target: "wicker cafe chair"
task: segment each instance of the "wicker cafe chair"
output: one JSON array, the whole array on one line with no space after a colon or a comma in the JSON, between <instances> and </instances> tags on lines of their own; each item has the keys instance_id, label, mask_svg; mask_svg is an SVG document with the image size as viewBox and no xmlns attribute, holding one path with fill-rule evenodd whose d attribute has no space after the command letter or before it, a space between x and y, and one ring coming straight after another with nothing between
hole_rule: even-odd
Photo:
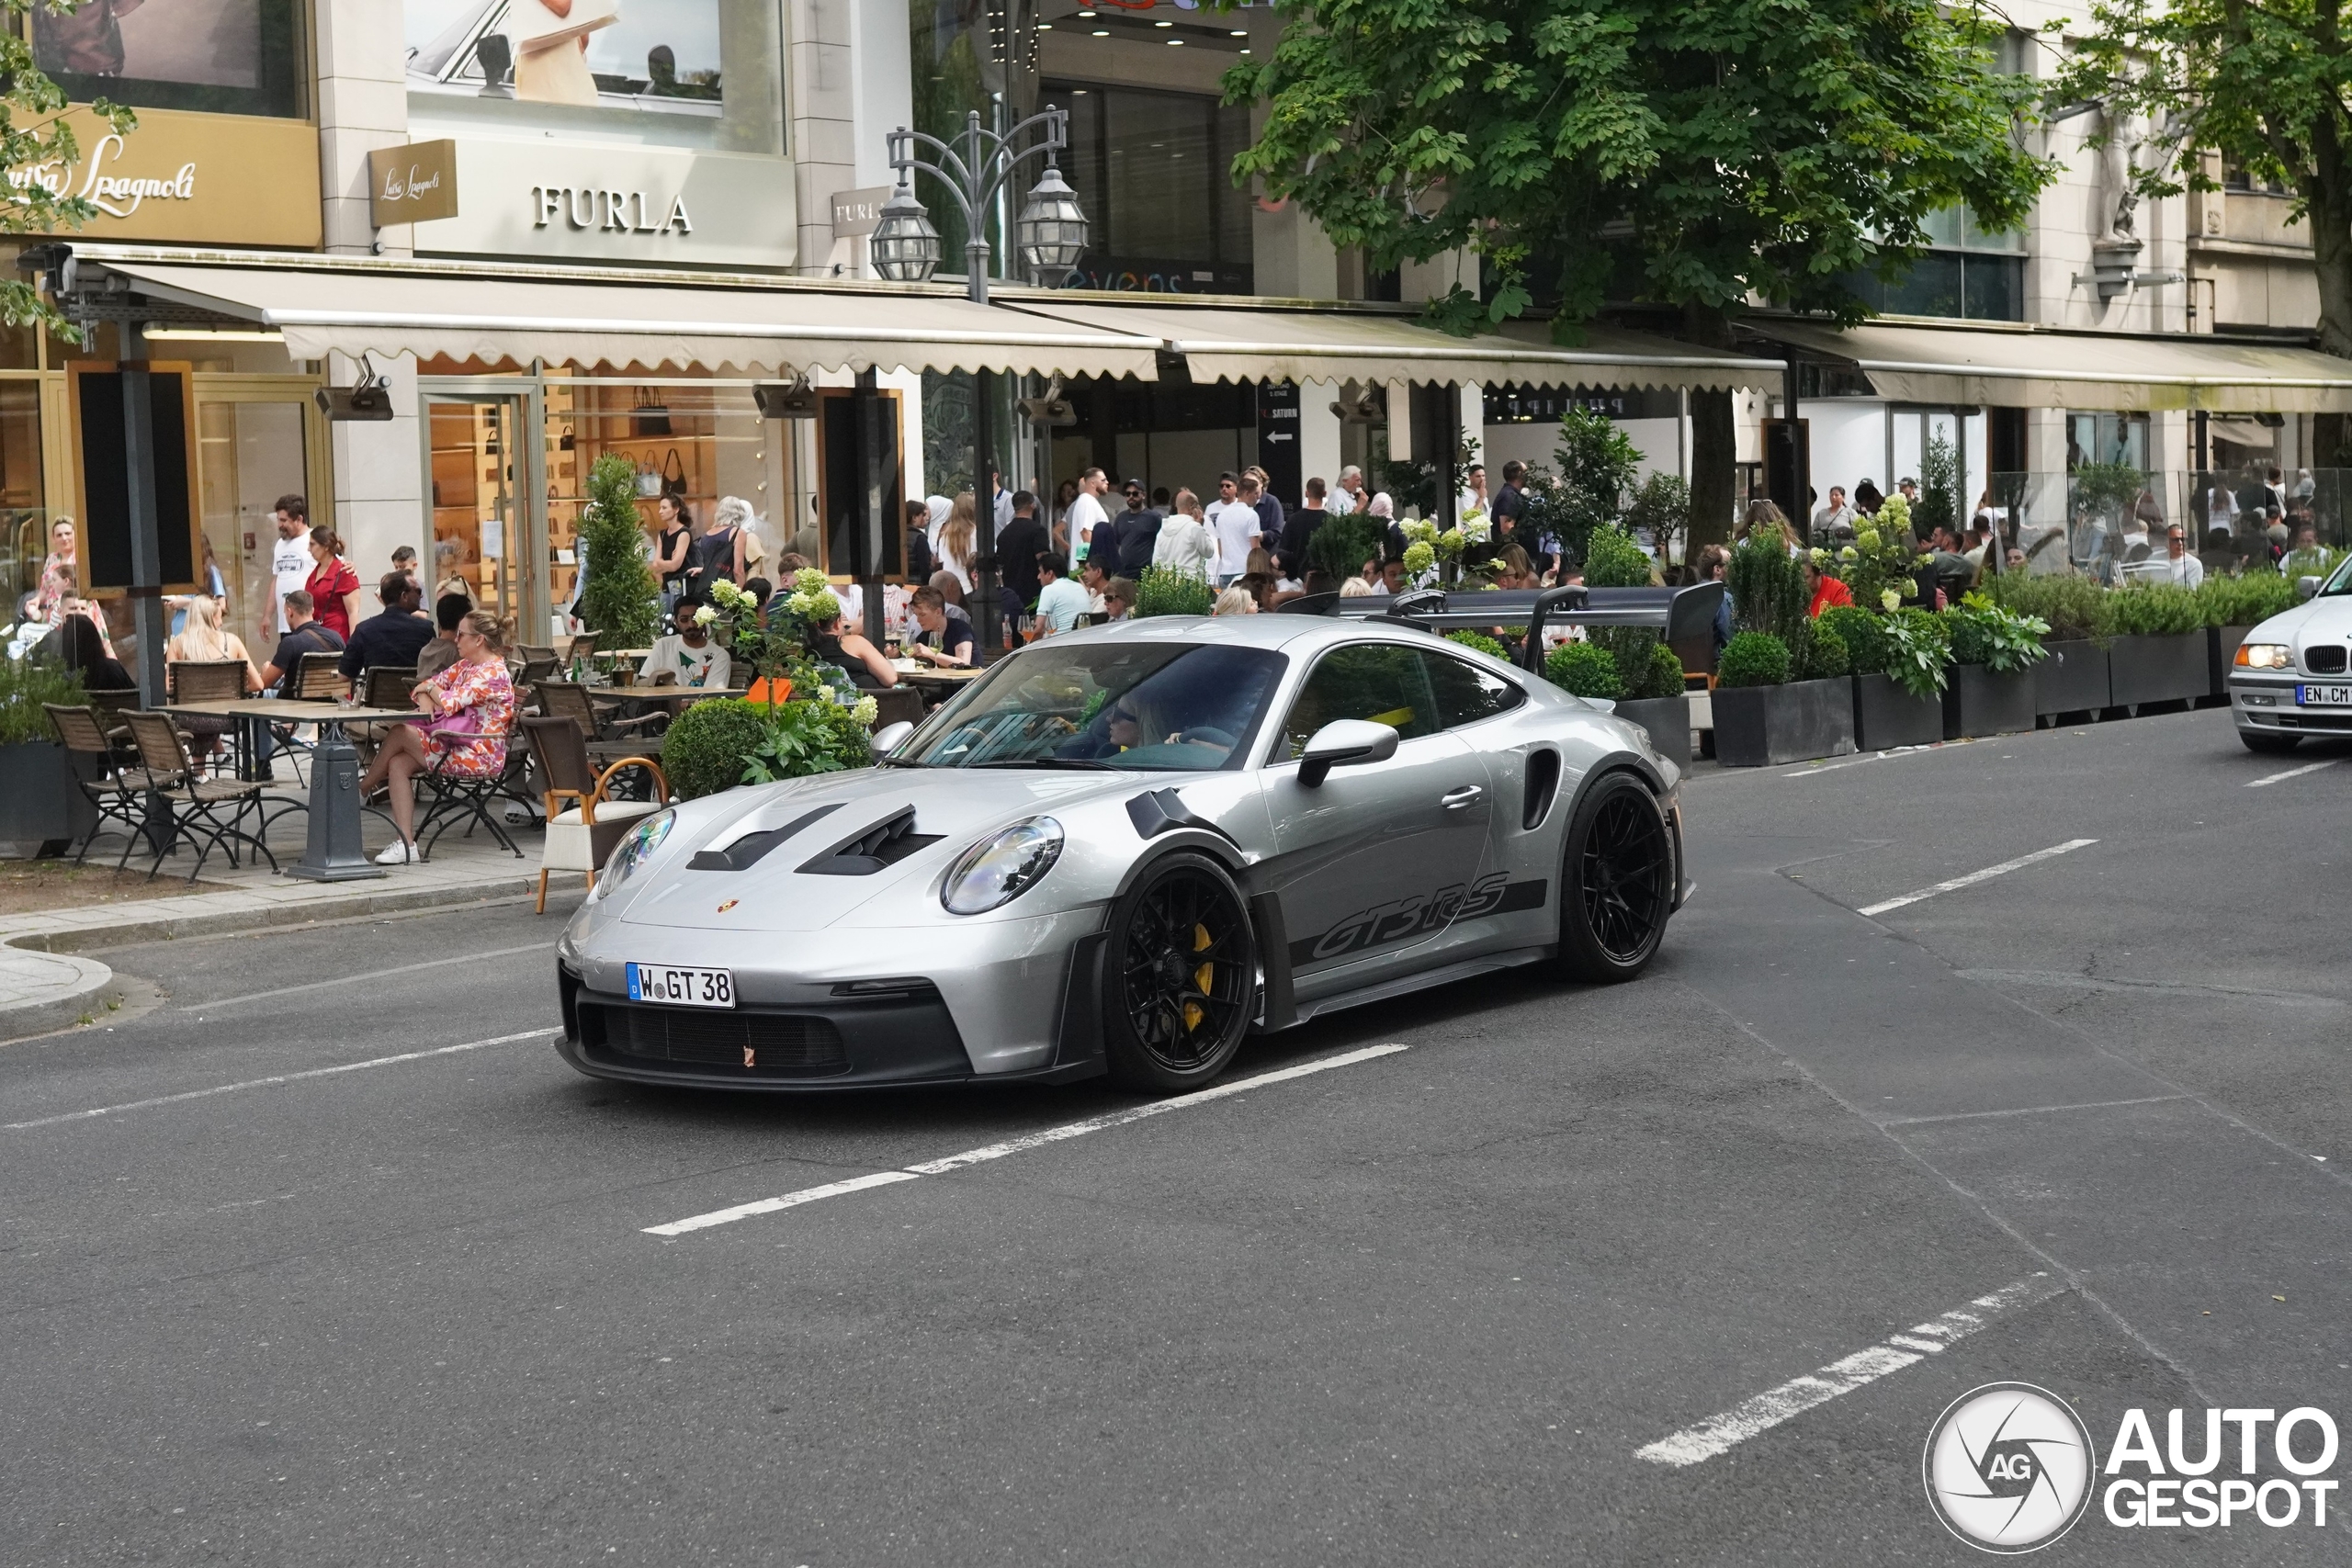
<instances>
[{"instance_id":1,"label":"wicker cafe chair","mask_svg":"<svg viewBox=\"0 0 2352 1568\"><path fill-rule=\"evenodd\" d=\"M558 871L583 873L592 889L598 871L633 824L662 807L670 792L658 761L643 756L620 759L597 772L578 723L568 717L532 716L522 719L526 739L543 784L547 827L538 881L537 911L544 914L549 874ZM615 775L633 767L649 771L654 782L654 799L641 802L615 799L606 792ZM575 804L560 809L566 799Z\"/></svg>"},{"instance_id":2,"label":"wicker cafe chair","mask_svg":"<svg viewBox=\"0 0 2352 1568\"><path fill-rule=\"evenodd\" d=\"M184 839L198 855L187 879L193 884L213 851L224 852L232 867L238 863L237 844L245 844L276 873L278 864L264 841L272 817L307 808L298 802L286 802L275 815L267 811L259 782L199 778L168 715L141 711L124 715L144 770L144 786L165 798L173 807L173 831L159 847L148 876L152 880L170 850ZM242 825L249 812L256 818L255 830L247 832ZM131 846L127 844L118 869L127 863Z\"/></svg>"},{"instance_id":3,"label":"wicker cafe chair","mask_svg":"<svg viewBox=\"0 0 2352 1568\"><path fill-rule=\"evenodd\" d=\"M293 700L307 701L331 701L345 695L350 689L350 681L338 669L343 654L339 649L305 653L289 681L281 684L281 694Z\"/></svg>"},{"instance_id":4,"label":"wicker cafe chair","mask_svg":"<svg viewBox=\"0 0 2352 1568\"><path fill-rule=\"evenodd\" d=\"M98 813L74 857L77 864L83 863L91 844L107 831L107 822L120 823L120 831L134 843L146 827L142 794L149 784L145 772L121 756L105 721L93 707L44 704L52 728L76 769L78 785ZM84 768L94 770L95 777L79 776Z\"/></svg>"},{"instance_id":5,"label":"wicker cafe chair","mask_svg":"<svg viewBox=\"0 0 2352 1568\"><path fill-rule=\"evenodd\" d=\"M436 731L422 735L427 752L427 768L421 777L433 785L434 800L415 826L416 840L426 857L451 826L464 820L469 839L477 824L487 828L499 844L519 859L524 855L489 807L504 799L516 799L531 812L530 821L537 821L537 803L522 792L522 775L526 761L525 749L514 745L512 729L499 732ZM479 739L508 741L506 764L498 773L484 775L461 774L444 771L458 746Z\"/></svg>"},{"instance_id":6,"label":"wicker cafe chair","mask_svg":"<svg viewBox=\"0 0 2352 1568\"><path fill-rule=\"evenodd\" d=\"M245 696L246 662L242 659L213 660L172 660L166 665L166 688L173 702L186 704L236 701ZM213 745L232 732L230 720L213 716L181 714L173 716L182 735L204 743L203 750L210 755L199 758L199 761L213 761L226 756L226 752L213 752Z\"/></svg>"},{"instance_id":7,"label":"wicker cafe chair","mask_svg":"<svg viewBox=\"0 0 2352 1568\"><path fill-rule=\"evenodd\" d=\"M412 705L413 693L419 680L417 667L370 666L365 672L363 705L377 708L405 708Z\"/></svg>"}]
</instances>

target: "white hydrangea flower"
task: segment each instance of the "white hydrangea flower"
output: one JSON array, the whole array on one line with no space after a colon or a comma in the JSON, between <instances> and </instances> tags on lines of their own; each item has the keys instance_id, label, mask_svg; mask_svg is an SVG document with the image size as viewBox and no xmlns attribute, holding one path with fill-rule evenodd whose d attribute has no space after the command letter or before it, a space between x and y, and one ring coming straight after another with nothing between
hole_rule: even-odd
<instances>
[{"instance_id":1,"label":"white hydrangea flower","mask_svg":"<svg viewBox=\"0 0 2352 1568\"><path fill-rule=\"evenodd\" d=\"M878 703L873 695L860 695L852 711L854 718L861 725L871 728L878 718Z\"/></svg>"},{"instance_id":2,"label":"white hydrangea flower","mask_svg":"<svg viewBox=\"0 0 2352 1568\"><path fill-rule=\"evenodd\" d=\"M1492 535L1492 524L1482 514L1472 514L1464 517L1460 525L1460 531L1469 544L1484 544L1489 542Z\"/></svg>"},{"instance_id":3,"label":"white hydrangea flower","mask_svg":"<svg viewBox=\"0 0 2352 1568\"><path fill-rule=\"evenodd\" d=\"M1898 590L1892 587L1883 589L1881 595L1882 605L1884 610L1891 613L1898 608L1901 603L1901 595Z\"/></svg>"},{"instance_id":4,"label":"white hydrangea flower","mask_svg":"<svg viewBox=\"0 0 2352 1568\"><path fill-rule=\"evenodd\" d=\"M697 608L693 618L697 625L707 627L714 624L718 618L716 609L707 604Z\"/></svg>"}]
</instances>

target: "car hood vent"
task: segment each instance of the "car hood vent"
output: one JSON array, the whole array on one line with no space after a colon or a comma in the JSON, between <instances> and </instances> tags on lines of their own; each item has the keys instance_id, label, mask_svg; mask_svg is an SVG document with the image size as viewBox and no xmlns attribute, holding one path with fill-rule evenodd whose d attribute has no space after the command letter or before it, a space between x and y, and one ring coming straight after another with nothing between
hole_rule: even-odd
<instances>
[{"instance_id":1,"label":"car hood vent","mask_svg":"<svg viewBox=\"0 0 2352 1568\"><path fill-rule=\"evenodd\" d=\"M874 874L937 841L943 835L915 833L915 807L909 806L798 867L799 872L809 874L857 876Z\"/></svg>"},{"instance_id":2,"label":"car hood vent","mask_svg":"<svg viewBox=\"0 0 2352 1568\"><path fill-rule=\"evenodd\" d=\"M780 827L746 833L721 849L706 849L695 853L687 863L687 870L740 872L750 868L771 851L821 818L841 808L842 802L834 802L811 810Z\"/></svg>"}]
</instances>

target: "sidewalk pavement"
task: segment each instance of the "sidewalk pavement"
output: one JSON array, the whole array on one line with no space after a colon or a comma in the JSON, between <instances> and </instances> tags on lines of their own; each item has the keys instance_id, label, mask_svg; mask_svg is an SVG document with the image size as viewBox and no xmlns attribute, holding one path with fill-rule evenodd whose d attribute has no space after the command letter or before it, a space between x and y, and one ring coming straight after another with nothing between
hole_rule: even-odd
<instances>
[{"instance_id":1,"label":"sidewalk pavement","mask_svg":"<svg viewBox=\"0 0 2352 1568\"><path fill-rule=\"evenodd\" d=\"M149 899L0 915L0 1043L69 1027L122 1005L127 991L108 965L80 950L481 901L536 891L541 832L508 825L523 858L516 858L479 830L469 840L453 831L442 840L427 863L389 867L382 878L320 884L270 872L265 863L229 869L217 854L203 868L204 891ZM270 834L270 847L283 867L301 855L303 819L297 814ZM195 862L184 852L165 860L156 880L187 877ZM370 855L390 839L389 830L370 817L364 824ZM103 840L90 858L99 863L120 852L119 840Z\"/></svg>"}]
</instances>

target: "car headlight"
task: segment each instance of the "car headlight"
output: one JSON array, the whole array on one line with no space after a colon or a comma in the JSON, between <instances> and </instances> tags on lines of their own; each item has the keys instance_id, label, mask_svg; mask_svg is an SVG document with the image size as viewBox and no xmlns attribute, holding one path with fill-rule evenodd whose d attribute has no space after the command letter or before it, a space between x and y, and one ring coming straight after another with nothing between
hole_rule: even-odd
<instances>
[{"instance_id":1,"label":"car headlight","mask_svg":"<svg viewBox=\"0 0 2352 1568\"><path fill-rule=\"evenodd\" d=\"M610 856L595 887L598 897L608 896L650 859L672 829L675 822L675 811L666 809L641 819L624 836Z\"/></svg>"},{"instance_id":2,"label":"car headlight","mask_svg":"<svg viewBox=\"0 0 2352 1568\"><path fill-rule=\"evenodd\" d=\"M1065 843L1062 826L1051 817L1035 817L1017 823L966 850L949 868L942 892L942 904L950 912L965 916L981 913L1001 907L1038 882L1056 862Z\"/></svg>"},{"instance_id":3,"label":"car headlight","mask_svg":"<svg viewBox=\"0 0 2352 1568\"><path fill-rule=\"evenodd\" d=\"M2236 666L2255 669L2290 669L2293 665L2292 650L2287 644L2241 643L2233 658Z\"/></svg>"}]
</instances>

